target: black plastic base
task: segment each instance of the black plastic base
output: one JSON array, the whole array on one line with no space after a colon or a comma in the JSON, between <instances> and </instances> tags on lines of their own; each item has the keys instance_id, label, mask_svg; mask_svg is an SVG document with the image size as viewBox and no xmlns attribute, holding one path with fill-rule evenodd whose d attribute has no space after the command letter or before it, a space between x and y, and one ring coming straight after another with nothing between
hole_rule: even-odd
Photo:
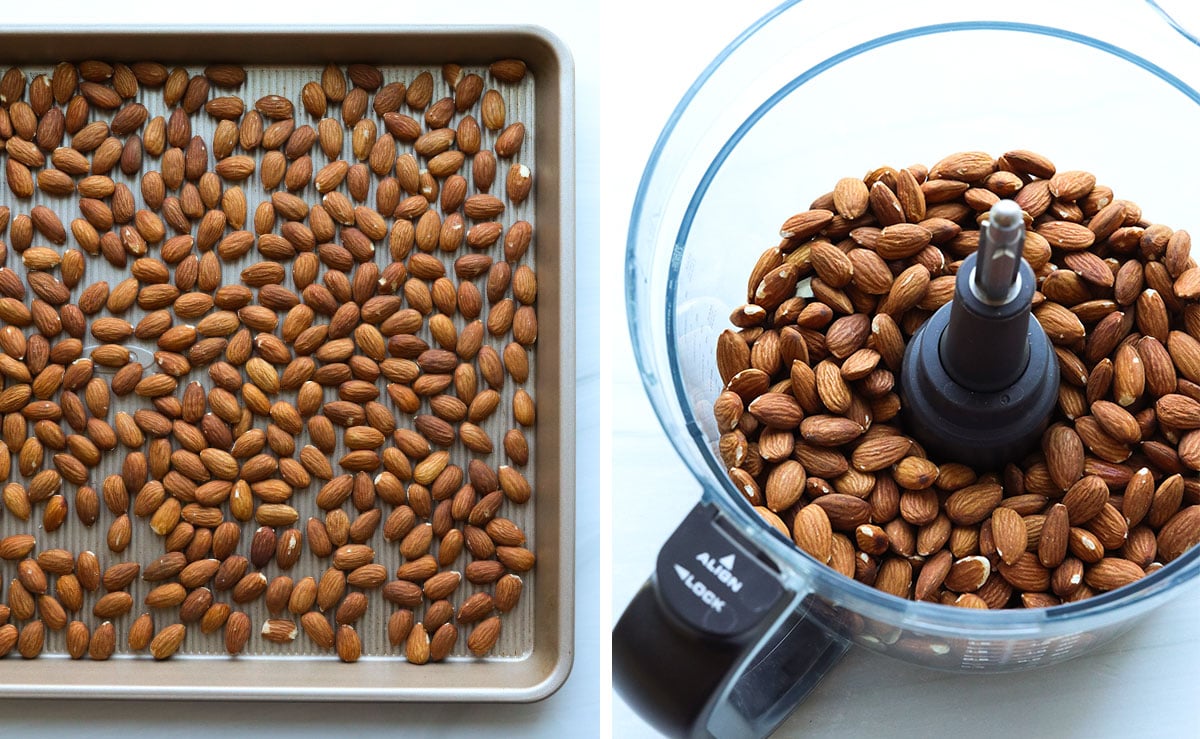
<instances>
[{"instance_id":1,"label":"black plastic base","mask_svg":"<svg viewBox=\"0 0 1200 739\"><path fill-rule=\"evenodd\" d=\"M948 303L938 310L910 340L903 360L900 381L903 412L907 430L937 459L964 463L980 469L999 470L1007 463L1018 461L1037 445L1057 402L1059 375L1056 357L1041 326L1032 316L1028 318L1029 356L1025 369L1010 387L991 393L973 392L955 382L946 371L939 356L939 344L950 318L953 303Z\"/></svg>"},{"instance_id":2,"label":"black plastic base","mask_svg":"<svg viewBox=\"0 0 1200 739\"><path fill-rule=\"evenodd\" d=\"M630 603L613 631L613 688L649 723L667 736L691 739L764 737L776 728L844 654L850 644L836 635L836 618L817 608L815 595L800 599L782 587L776 567L760 555L752 541L725 523L716 506L700 502L685 519L660 552L656 572Z\"/></svg>"}]
</instances>

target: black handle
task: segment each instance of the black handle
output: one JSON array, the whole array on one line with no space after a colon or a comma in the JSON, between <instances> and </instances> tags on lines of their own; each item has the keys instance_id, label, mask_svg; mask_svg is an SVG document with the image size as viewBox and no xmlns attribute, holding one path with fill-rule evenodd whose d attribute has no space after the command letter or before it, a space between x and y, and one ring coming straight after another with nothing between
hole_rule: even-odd
<instances>
[{"instance_id":1,"label":"black handle","mask_svg":"<svg viewBox=\"0 0 1200 739\"><path fill-rule=\"evenodd\" d=\"M613 679L618 692L643 718L666 735L684 737L734 737L765 736L780 724L842 655L849 645L811 617L815 599L783 589L776 568L750 541L728 524L713 504L701 503L691 511L660 551L655 572L638 593L615 626L613 637Z\"/></svg>"}]
</instances>

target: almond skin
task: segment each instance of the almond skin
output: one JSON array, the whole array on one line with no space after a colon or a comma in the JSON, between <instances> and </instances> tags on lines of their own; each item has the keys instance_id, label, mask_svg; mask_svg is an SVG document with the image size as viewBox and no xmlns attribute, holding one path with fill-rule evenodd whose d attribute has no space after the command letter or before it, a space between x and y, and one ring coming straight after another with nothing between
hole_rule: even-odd
<instances>
[{"instance_id":1,"label":"almond skin","mask_svg":"<svg viewBox=\"0 0 1200 739\"><path fill-rule=\"evenodd\" d=\"M985 483L967 487L952 494L946 501L946 511L952 521L960 525L966 525L978 523L990 516L1002 499L1003 491L999 485Z\"/></svg>"},{"instance_id":2,"label":"almond skin","mask_svg":"<svg viewBox=\"0 0 1200 739\"><path fill-rule=\"evenodd\" d=\"M182 644L186 635L186 627L182 624L172 624L160 630L150 643L149 649L155 660L162 660L167 659L174 655Z\"/></svg>"},{"instance_id":3,"label":"almond skin","mask_svg":"<svg viewBox=\"0 0 1200 739\"><path fill-rule=\"evenodd\" d=\"M1050 571L1039 563L1036 555L1027 551L1014 564L1010 565L1002 562L999 567L1000 574L1010 585L1020 591L1039 592L1049 589L1050 577Z\"/></svg>"},{"instance_id":4,"label":"almond skin","mask_svg":"<svg viewBox=\"0 0 1200 739\"><path fill-rule=\"evenodd\" d=\"M996 550L1004 562L1010 565L1015 564L1025 550L1027 535L1024 521L1018 513L1010 508L999 507L992 513L991 522L991 531Z\"/></svg>"},{"instance_id":5,"label":"almond skin","mask_svg":"<svg viewBox=\"0 0 1200 739\"><path fill-rule=\"evenodd\" d=\"M1182 509L1167 522L1160 531L1157 538L1157 548L1159 556L1164 563L1174 560L1189 548L1200 541L1200 506L1193 505Z\"/></svg>"},{"instance_id":6,"label":"almond skin","mask_svg":"<svg viewBox=\"0 0 1200 739\"><path fill-rule=\"evenodd\" d=\"M1113 557L1114 558L1104 558L1086 570L1084 579L1087 584L1098 591L1112 590L1134 582L1144 576L1144 571L1134 563L1125 559Z\"/></svg>"},{"instance_id":7,"label":"almond skin","mask_svg":"<svg viewBox=\"0 0 1200 739\"><path fill-rule=\"evenodd\" d=\"M107 660L112 654L115 649L115 628L111 622L105 621L97 626L92 634L88 649L88 655L90 659L100 661Z\"/></svg>"},{"instance_id":8,"label":"almond skin","mask_svg":"<svg viewBox=\"0 0 1200 739\"><path fill-rule=\"evenodd\" d=\"M501 622L499 617L491 617L479 623L471 632L467 642L468 648L476 657L482 657L492 650L499 638L501 629Z\"/></svg>"},{"instance_id":9,"label":"almond skin","mask_svg":"<svg viewBox=\"0 0 1200 739\"><path fill-rule=\"evenodd\" d=\"M232 655L240 653L244 648L250 635L250 619L245 613L238 611L231 613L225 625L225 647L227 652Z\"/></svg>"},{"instance_id":10,"label":"almond skin","mask_svg":"<svg viewBox=\"0 0 1200 739\"><path fill-rule=\"evenodd\" d=\"M797 514L792 529L792 536L797 546L822 563L828 563L831 557L832 537L832 529L829 518L822 507L814 505L804 506Z\"/></svg>"},{"instance_id":11,"label":"almond skin","mask_svg":"<svg viewBox=\"0 0 1200 739\"><path fill-rule=\"evenodd\" d=\"M979 590L987 581L991 573L991 566L986 558L978 556L971 556L957 560L952 566L945 579L945 586L952 591L962 593L970 593Z\"/></svg>"},{"instance_id":12,"label":"almond skin","mask_svg":"<svg viewBox=\"0 0 1200 739\"><path fill-rule=\"evenodd\" d=\"M307 612L301 618L301 624L308 637L319 647L323 649L330 649L334 647L335 638L333 629L326 618L317 612Z\"/></svg>"},{"instance_id":13,"label":"almond skin","mask_svg":"<svg viewBox=\"0 0 1200 739\"><path fill-rule=\"evenodd\" d=\"M335 639L336 651L340 660L347 663L356 662L359 658L361 654L361 642L356 632L351 625L342 625L337 628Z\"/></svg>"}]
</instances>

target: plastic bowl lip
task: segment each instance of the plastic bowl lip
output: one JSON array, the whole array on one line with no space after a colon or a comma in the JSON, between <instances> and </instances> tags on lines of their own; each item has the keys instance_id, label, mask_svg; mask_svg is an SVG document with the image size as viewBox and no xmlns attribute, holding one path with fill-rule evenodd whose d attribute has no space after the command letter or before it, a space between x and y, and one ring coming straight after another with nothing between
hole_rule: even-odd
<instances>
[{"instance_id":1,"label":"plastic bowl lip","mask_svg":"<svg viewBox=\"0 0 1200 739\"><path fill-rule=\"evenodd\" d=\"M1033 631L1051 622L1105 616L1193 577L1200 561L1200 547L1194 547L1159 571L1133 584L1077 602L1040 609L981 611L899 599L841 575L803 555L786 537L765 522L736 490L714 459L687 403L680 404L686 430L706 461L719 488L701 479L701 484L743 526L757 532L765 529L773 540L767 545L784 563L825 586L836 589L874 610L933 628L984 627L1008 632ZM1066 40L1101 50L1146 69L1200 105L1200 94L1174 75L1140 56L1093 37L1053 27L1006 21L964 21L913 28L868 40L823 61L792 80L759 106L725 143L704 174L689 203L672 251L667 280L666 345L675 398L687 397L681 384L674 334L674 298L683 249L698 206L717 171L744 135L782 98L818 74L864 52L896 42L927 35L968 30L1025 32ZM769 22L802 0L791 0L777 6L741 33L709 64L685 93L658 137L638 187L627 237L626 264L626 305L634 306L637 290L637 234L647 191L670 137L699 91L732 54ZM634 341L635 357L648 390L659 382L649 356L645 356L638 341ZM654 411L664 429L676 424L663 403L653 402ZM630 334L638 338L651 327L639 326L637 313L628 311ZM1180 33L1196 42L1151 0L1145 0ZM684 437L671 435L672 444L688 459Z\"/></svg>"},{"instance_id":2,"label":"plastic bowl lip","mask_svg":"<svg viewBox=\"0 0 1200 739\"><path fill-rule=\"evenodd\" d=\"M1200 47L1200 38L1185 28L1171 15L1154 0L1145 0L1146 3L1155 11L1177 32L1184 38L1196 45Z\"/></svg>"}]
</instances>

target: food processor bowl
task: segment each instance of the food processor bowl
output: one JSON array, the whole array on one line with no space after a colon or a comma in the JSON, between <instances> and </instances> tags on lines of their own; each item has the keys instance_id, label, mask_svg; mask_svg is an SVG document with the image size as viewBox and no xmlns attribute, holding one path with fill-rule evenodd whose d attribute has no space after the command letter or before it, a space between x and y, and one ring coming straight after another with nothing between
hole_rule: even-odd
<instances>
[{"instance_id":1,"label":"food processor bowl","mask_svg":"<svg viewBox=\"0 0 1200 739\"><path fill-rule=\"evenodd\" d=\"M1132 585L1085 600L1042 609L982 611L902 600L848 578L810 558L760 518L725 473L711 404L723 387L715 361L715 344L732 311L745 302L746 280L761 250L776 243L778 224L827 191L842 176L936 160L956 151L1030 149L1047 155L1062 169L1087 169L1119 196L1139 203L1148 219L1181 228L1200 228L1193 174L1200 169L1200 44L1153 3L1014 0L1003 4L941 1L912 4L799 0L780 5L736 38L695 81L664 127L643 176L629 227L625 278L628 320L643 381L659 420L701 487L700 502L660 552L656 570L614 629L614 680L623 697L654 725L667 733L694 736L765 735L781 722L851 644L928 667L972 674L1019 670L1058 663L1114 638L1140 616L1173 596L1200 570L1200 547Z\"/></svg>"}]
</instances>

